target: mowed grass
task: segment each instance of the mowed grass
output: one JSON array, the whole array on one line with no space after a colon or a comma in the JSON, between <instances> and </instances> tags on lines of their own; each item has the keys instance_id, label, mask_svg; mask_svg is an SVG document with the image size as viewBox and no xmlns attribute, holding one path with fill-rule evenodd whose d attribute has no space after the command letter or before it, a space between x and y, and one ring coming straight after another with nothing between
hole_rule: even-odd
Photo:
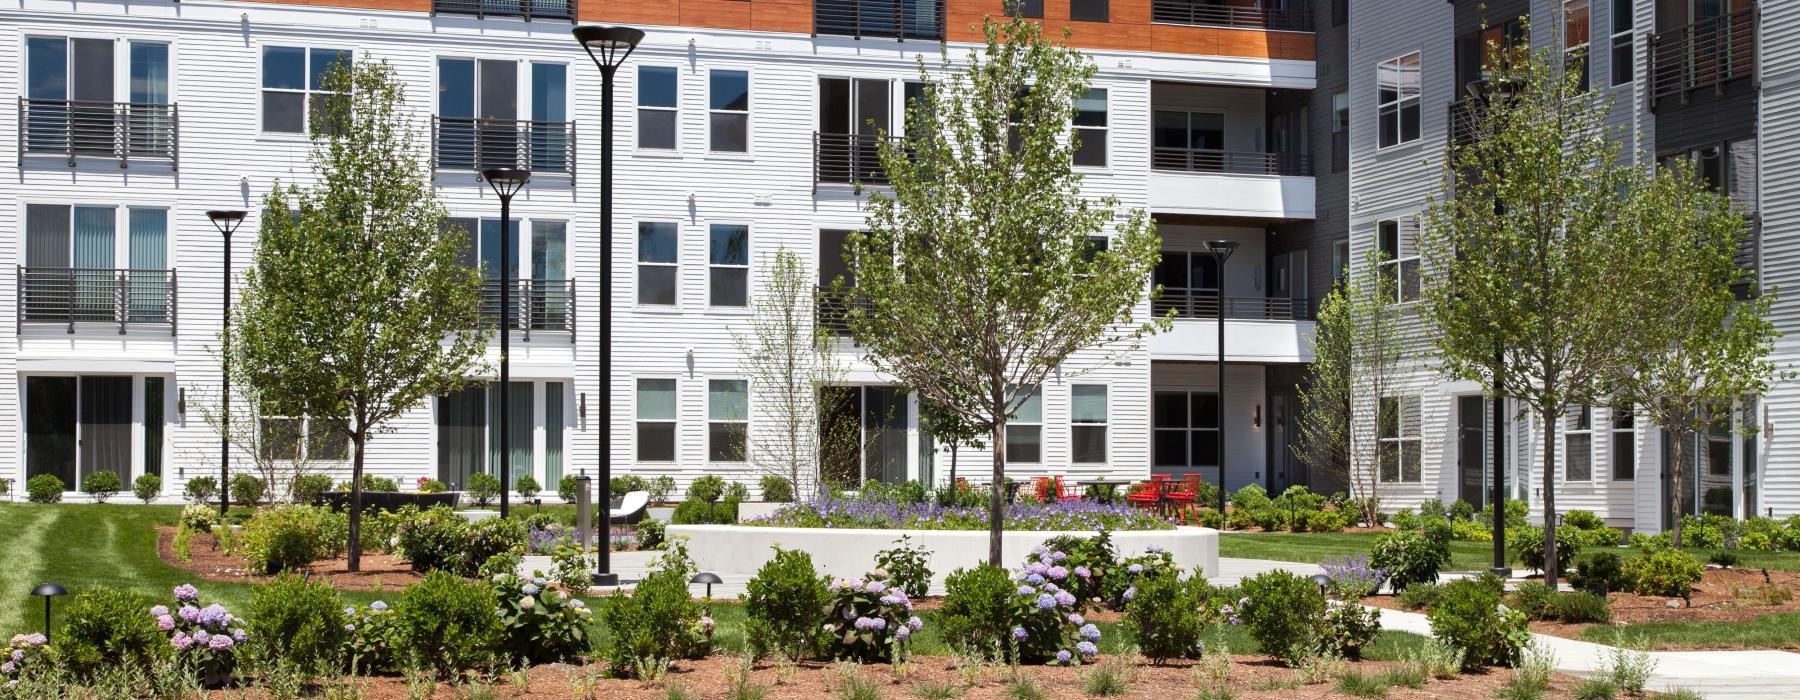
<instances>
[{"instance_id":1,"label":"mowed grass","mask_svg":"<svg viewBox=\"0 0 1800 700\"><path fill-rule=\"evenodd\" d=\"M1312 563L1358 554L1367 555L1379 533L1303 533L1247 532L1220 535L1220 557ZM1446 571L1484 571L1492 565L1492 542L1452 541L1451 546L1451 561ZM1742 568L1766 568L1774 570L1800 571L1800 553L1735 550ZM1612 551L1625 560L1643 555L1642 549L1626 547L1586 548L1583 552ZM1688 547L1683 550L1704 562L1715 550ZM1520 568L1509 551L1508 562L1516 569Z\"/></svg>"},{"instance_id":2,"label":"mowed grass","mask_svg":"<svg viewBox=\"0 0 1800 700\"><path fill-rule=\"evenodd\" d=\"M1800 613L1780 613L1741 622L1674 622L1634 624L1629 626L1595 625L1584 630L1581 636L1585 640L1603 644L1658 650L1703 649L1800 649Z\"/></svg>"}]
</instances>

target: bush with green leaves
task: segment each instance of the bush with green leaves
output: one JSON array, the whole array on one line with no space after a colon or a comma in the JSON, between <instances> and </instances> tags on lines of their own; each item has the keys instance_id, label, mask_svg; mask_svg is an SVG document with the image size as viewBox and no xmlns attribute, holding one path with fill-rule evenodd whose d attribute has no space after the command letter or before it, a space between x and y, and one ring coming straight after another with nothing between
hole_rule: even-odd
<instances>
[{"instance_id":1,"label":"bush with green leaves","mask_svg":"<svg viewBox=\"0 0 1800 700\"><path fill-rule=\"evenodd\" d=\"M216 478L209 476L189 478L184 485L183 495L189 501L196 504L211 502L218 494L218 482Z\"/></svg>"},{"instance_id":2,"label":"bush with green leaves","mask_svg":"<svg viewBox=\"0 0 1800 700\"><path fill-rule=\"evenodd\" d=\"M376 600L366 605L346 607L342 610L346 620L345 666L354 674L402 670L411 660L398 633L399 628L397 610L382 600Z\"/></svg>"},{"instance_id":3,"label":"bush with green leaves","mask_svg":"<svg viewBox=\"0 0 1800 700\"><path fill-rule=\"evenodd\" d=\"M867 578L837 579L827 586L830 603L824 617L824 641L832 658L869 662L902 660L913 633L923 630L923 621L914 613L914 606L905 591L877 573L870 573Z\"/></svg>"},{"instance_id":4,"label":"bush with green leaves","mask_svg":"<svg viewBox=\"0 0 1800 700\"><path fill-rule=\"evenodd\" d=\"M416 571L425 572L440 569L455 571L460 568L465 548L464 542L469 522L447 506L438 506L422 511L410 505L404 507L396 514L399 520L395 529L397 553Z\"/></svg>"},{"instance_id":5,"label":"bush with green leaves","mask_svg":"<svg viewBox=\"0 0 1800 700\"><path fill-rule=\"evenodd\" d=\"M1327 589L1330 594L1338 599L1353 602L1365 597L1378 593L1387 581L1388 575L1386 571L1372 565L1368 557L1361 555L1352 555L1340 559L1323 561L1320 566L1328 578Z\"/></svg>"},{"instance_id":6,"label":"bush with green leaves","mask_svg":"<svg viewBox=\"0 0 1800 700\"><path fill-rule=\"evenodd\" d=\"M1217 607L1212 602L1212 590L1204 578L1197 576L1182 580L1175 576L1160 576L1146 579L1138 584L1132 601L1125 606L1125 624L1144 657L1159 665L1174 659L1198 659L1204 654L1202 636Z\"/></svg>"},{"instance_id":7,"label":"bush with green leaves","mask_svg":"<svg viewBox=\"0 0 1800 700\"><path fill-rule=\"evenodd\" d=\"M486 507L498 497L501 487L499 479L494 475L484 472L474 472L468 477L464 486L464 493L479 507Z\"/></svg>"},{"instance_id":8,"label":"bush with green leaves","mask_svg":"<svg viewBox=\"0 0 1800 700\"><path fill-rule=\"evenodd\" d=\"M1447 543L1441 546L1416 530L1404 529L1378 536L1371 548L1370 564L1387 572L1389 581L1394 590L1401 591L1415 584L1436 582L1439 570L1449 562Z\"/></svg>"},{"instance_id":9,"label":"bush with green leaves","mask_svg":"<svg viewBox=\"0 0 1800 700\"><path fill-rule=\"evenodd\" d=\"M1401 590L1396 596L1396 602L1403 608L1409 610L1416 610L1427 609L1435 604L1442 592L1442 585L1435 583L1418 583Z\"/></svg>"},{"instance_id":10,"label":"bush with green leaves","mask_svg":"<svg viewBox=\"0 0 1800 700\"><path fill-rule=\"evenodd\" d=\"M556 490L559 499L566 503L575 503L577 499L577 495L582 483L575 475L564 475L558 480Z\"/></svg>"},{"instance_id":11,"label":"bush with green leaves","mask_svg":"<svg viewBox=\"0 0 1800 700\"><path fill-rule=\"evenodd\" d=\"M676 482L672 477L664 475L651 478L648 483L648 488L652 502L665 503L673 496L677 488Z\"/></svg>"},{"instance_id":12,"label":"bush with green leaves","mask_svg":"<svg viewBox=\"0 0 1800 700\"><path fill-rule=\"evenodd\" d=\"M648 490L648 482L640 476L629 474L622 474L611 477L609 484L611 497L617 498L634 491Z\"/></svg>"},{"instance_id":13,"label":"bush with green leaves","mask_svg":"<svg viewBox=\"0 0 1800 700\"><path fill-rule=\"evenodd\" d=\"M26 484L28 500L35 503L56 503L62 500L65 488L64 482L56 476L49 474L41 474L29 479Z\"/></svg>"},{"instance_id":14,"label":"bush with green leaves","mask_svg":"<svg viewBox=\"0 0 1800 700\"><path fill-rule=\"evenodd\" d=\"M1136 585L1150 578L1179 575L1181 568L1175 563L1172 555L1158 545L1148 545L1142 553L1128 557L1123 557L1113 564L1101 583L1098 598L1102 605L1113 610L1123 610L1130 601L1130 593ZM1074 576L1072 580L1083 580L1082 571L1073 568Z\"/></svg>"},{"instance_id":15,"label":"bush with green leaves","mask_svg":"<svg viewBox=\"0 0 1800 700\"><path fill-rule=\"evenodd\" d=\"M1464 667L1474 668L1486 665L1512 666L1519 661L1522 650L1532 642L1527 617L1521 612L1502 605L1504 582L1489 573L1477 578L1461 579L1444 585L1436 601L1427 614L1433 634L1438 640L1462 650Z\"/></svg>"},{"instance_id":16,"label":"bush with green leaves","mask_svg":"<svg viewBox=\"0 0 1800 700\"><path fill-rule=\"evenodd\" d=\"M1119 566L1118 554L1111 540L1110 531L1102 527L1093 537L1059 536L1046 539L1043 544L1047 549L1066 554L1063 563L1073 574L1065 587L1078 598L1084 606L1116 599L1129 585L1124 569Z\"/></svg>"},{"instance_id":17,"label":"bush with green leaves","mask_svg":"<svg viewBox=\"0 0 1800 700\"><path fill-rule=\"evenodd\" d=\"M969 569L958 569L947 577L944 597L937 618L942 626L941 635L951 647L957 649L990 650L992 646L1010 638L1012 623L1012 603L1017 594L1009 573L1003 568L985 564Z\"/></svg>"},{"instance_id":18,"label":"bush with green leaves","mask_svg":"<svg viewBox=\"0 0 1800 700\"><path fill-rule=\"evenodd\" d=\"M335 590L325 580L311 581L285 573L267 583L252 588L247 629L254 655L266 667L278 661L289 663L305 674L341 666L350 640L349 622Z\"/></svg>"},{"instance_id":19,"label":"bush with green leaves","mask_svg":"<svg viewBox=\"0 0 1800 700\"><path fill-rule=\"evenodd\" d=\"M1458 499L1450 505L1447 515L1451 522L1468 522L1473 520L1475 511L1472 505L1468 502L1462 499Z\"/></svg>"},{"instance_id":20,"label":"bush with green leaves","mask_svg":"<svg viewBox=\"0 0 1800 700\"><path fill-rule=\"evenodd\" d=\"M691 598L687 580L691 572L685 564L685 549L673 541L670 548L683 553L665 552L664 565L644 577L629 596L612 596L605 601L600 612L604 625L612 632L611 640L602 653L609 664L609 673L618 677L635 677L641 671L672 660L703 657L711 651L713 622L703 606Z\"/></svg>"},{"instance_id":21,"label":"bush with green leaves","mask_svg":"<svg viewBox=\"0 0 1800 700\"><path fill-rule=\"evenodd\" d=\"M1324 617L1324 623L1319 635L1319 653L1347 659L1360 659L1362 650L1371 644L1380 631L1379 610L1364 606L1351 601L1329 604Z\"/></svg>"},{"instance_id":22,"label":"bush with green leaves","mask_svg":"<svg viewBox=\"0 0 1800 700\"><path fill-rule=\"evenodd\" d=\"M715 475L704 475L694 479L690 484L686 492L686 498L691 501L695 500L710 503L718 502L723 496L726 483L725 478Z\"/></svg>"},{"instance_id":23,"label":"bush with green leaves","mask_svg":"<svg viewBox=\"0 0 1800 700\"><path fill-rule=\"evenodd\" d=\"M549 581L541 577L526 579L511 573L495 574L491 580L499 609L499 648L511 665L551 663L571 660L589 649L588 631L591 614L585 603L564 590L549 588Z\"/></svg>"},{"instance_id":24,"label":"bush with green leaves","mask_svg":"<svg viewBox=\"0 0 1800 700\"><path fill-rule=\"evenodd\" d=\"M365 474L362 481L363 491L375 493L392 493L400 491L397 483L394 479L370 474ZM348 482L340 490L349 491Z\"/></svg>"},{"instance_id":25,"label":"bush with green leaves","mask_svg":"<svg viewBox=\"0 0 1800 700\"><path fill-rule=\"evenodd\" d=\"M1510 529L1526 526L1529 507L1525 501L1510 499L1506 499L1504 503L1504 512L1503 523L1505 528ZM1490 501L1480 512L1477 517L1478 521L1491 530L1492 526L1494 507Z\"/></svg>"},{"instance_id":26,"label":"bush with green leaves","mask_svg":"<svg viewBox=\"0 0 1800 700\"><path fill-rule=\"evenodd\" d=\"M799 550L784 550L776 545L774 554L747 584L745 598L745 633L752 653L759 657L777 653L791 659L809 658L820 651L821 628L827 621L824 616L833 596L827 588L828 579L818 573L809 554Z\"/></svg>"},{"instance_id":27,"label":"bush with green leaves","mask_svg":"<svg viewBox=\"0 0 1800 700\"><path fill-rule=\"evenodd\" d=\"M1324 622L1326 601L1318 586L1308 579L1285 570L1273 570L1244 580L1241 587L1243 599L1233 610L1265 652L1295 666L1317 648L1319 631Z\"/></svg>"},{"instance_id":28,"label":"bush with green leaves","mask_svg":"<svg viewBox=\"0 0 1800 700\"><path fill-rule=\"evenodd\" d=\"M501 640L502 624L493 588L487 582L466 580L441 570L431 572L420 582L408 587L396 610L394 629L396 648L408 651L420 667L433 670L442 678L454 677L464 671L489 667L496 661L493 650Z\"/></svg>"},{"instance_id":29,"label":"bush with green leaves","mask_svg":"<svg viewBox=\"0 0 1800 700\"><path fill-rule=\"evenodd\" d=\"M516 572L527 549L527 527L522 520L515 518L490 518L468 525L461 557L456 570L461 576L486 578L499 574Z\"/></svg>"},{"instance_id":30,"label":"bush with green leaves","mask_svg":"<svg viewBox=\"0 0 1800 700\"><path fill-rule=\"evenodd\" d=\"M253 475L240 472L231 476L230 489L231 500L241 505L256 505L262 503L266 490L266 481Z\"/></svg>"},{"instance_id":31,"label":"bush with green leaves","mask_svg":"<svg viewBox=\"0 0 1800 700\"><path fill-rule=\"evenodd\" d=\"M1544 530L1530 525L1508 530L1507 548L1518 562L1529 569L1541 572L1545 570L1544 549ZM1557 527L1556 532L1556 555L1558 572L1567 571L1575 560L1581 548L1582 538L1580 531L1566 527Z\"/></svg>"},{"instance_id":32,"label":"bush with green leaves","mask_svg":"<svg viewBox=\"0 0 1800 700\"><path fill-rule=\"evenodd\" d=\"M448 491L448 487L444 482L428 477L419 477L415 483L415 489L418 493L425 494L429 494L444 493Z\"/></svg>"},{"instance_id":33,"label":"bush with green leaves","mask_svg":"<svg viewBox=\"0 0 1800 700\"><path fill-rule=\"evenodd\" d=\"M333 485L333 479L327 474L303 474L292 479L289 485L290 497L294 503L310 505L315 503L321 495L330 491Z\"/></svg>"},{"instance_id":34,"label":"bush with green leaves","mask_svg":"<svg viewBox=\"0 0 1800 700\"><path fill-rule=\"evenodd\" d=\"M79 676L86 677L106 667L123 665L147 668L153 660L169 652L171 648L169 636L157 628L156 617L147 613L155 603L150 599L137 593L111 589L98 589L78 595L61 616L61 629L52 640L52 649L59 662L66 665Z\"/></svg>"},{"instance_id":35,"label":"bush with green leaves","mask_svg":"<svg viewBox=\"0 0 1800 700\"><path fill-rule=\"evenodd\" d=\"M516 478L513 485L513 491L519 494L522 499L529 500L535 498L542 489L538 481L531 474L525 474Z\"/></svg>"},{"instance_id":36,"label":"bush with green leaves","mask_svg":"<svg viewBox=\"0 0 1800 700\"><path fill-rule=\"evenodd\" d=\"M199 533L210 533L214 527L218 525L220 520L216 506L201 504L190 504L183 507L178 517L177 525L178 529L183 528Z\"/></svg>"},{"instance_id":37,"label":"bush with green leaves","mask_svg":"<svg viewBox=\"0 0 1800 700\"><path fill-rule=\"evenodd\" d=\"M954 572L946 582L946 595L939 616L945 640L954 648L1006 656L1025 663L1077 664L1097 657L1100 632L1079 614L1079 600L1065 586L1079 578L1065 553L1043 544L1033 550L1023 567L1009 576L1005 570L989 566ZM1134 590L1125 597L1128 602L1135 594Z\"/></svg>"},{"instance_id":38,"label":"bush with green leaves","mask_svg":"<svg viewBox=\"0 0 1800 700\"><path fill-rule=\"evenodd\" d=\"M680 503L671 517L671 524L733 524L737 522L739 501L735 499L727 499L716 502L694 499L689 499Z\"/></svg>"},{"instance_id":39,"label":"bush with green leaves","mask_svg":"<svg viewBox=\"0 0 1800 700\"><path fill-rule=\"evenodd\" d=\"M244 525L234 541L234 551L246 559L251 569L267 574L301 569L319 560L335 556L346 548L347 521L346 516L321 507L301 505L278 505L261 509Z\"/></svg>"},{"instance_id":40,"label":"bush with green leaves","mask_svg":"<svg viewBox=\"0 0 1800 700\"><path fill-rule=\"evenodd\" d=\"M661 548L666 538L666 528L667 522L653 518L646 518L633 526L638 548L642 550L651 550Z\"/></svg>"},{"instance_id":41,"label":"bush with green leaves","mask_svg":"<svg viewBox=\"0 0 1800 700\"><path fill-rule=\"evenodd\" d=\"M1587 591L1575 591L1561 593L1554 601L1552 616L1558 621L1571 624L1588 623L1608 623L1612 621L1612 614L1607 598Z\"/></svg>"},{"instance_id":42,"label":"bush with green leaves","mask_svg":"<svg viewBox=\"0 0 1800 700\"><path fill-rule=\"evenodd\" d=\"M1341 532L1350 525L1350 515L1342 510L1319 510L1304 513L1302 519L1304 524L1297 524L1296 529L1303 529L1308 532L1325 533L1334 533Z\"/></svg>"},{"instance_id":43,"label":"bush with green leaves","mask_svg":"<svg viewBox=\"0 0 1800 700\"><path fill-rule=\"evenodd\" d=\"M877 570L884 574L889 584L905 591L910 597L924 597L928 591L932 574L928 566L929 552L924 546L911 544L909 535L904 535L893 543L893 548L877 551L875 559Z\"/></svg>"},{"instance_id":44,"label":"bush with green leaves","mask_svg":"<svg viewBox=\"0 0 1800 700\"><path fill-rule=\"evenodd\" d=\"M1576 567L1568 576L1569 583L1576 588L1599 593L1603 595L1607 592L1622 590L1625 586L1626 580L1623 574L1622 561L1618 554L1610 552L1596 552L1581 558Z\"/></svg>"},{"instance_id":45,"label":"bush with green leaves","mask_svg":"<svg viewBox=\"0 0 1800 700\"><path fill-rule=\"evenodd\" d=\"M94 471L81 480L83 491L92 496L97 503L104 503L121 490L122 486L119 476L115 473L110 471Z\"/></svg>"},{"instance_id":46,"label":"bush with green leaves","mask_svg":"<svg viewBox=\"0 0 1800 700\"><path fill-rule=\"evenodd\" d=\"M1681 551L1670 549L1658 549L1643 556L1629 560L1623 565L1623 576L1629 582L1630 590L1637 595L1686 597L1691 593L1693 585L1701 581L1704 574L1704 568L1699 560Z\"/></svg>"},{"instance_id":47,"label":"bush with green leaves","mask_svg":"<svg viewBox=\"0 0 1800 700\"><path fill-rule=\"evenodd\" d=\"M794 498L793 482L786 477L775 475L763 475L760 480L761 497L764 502L792 502Z\"/></svg>"},{"instance_id":48,"label":"bush with green leaves","mask_svg":"<svg viewBox=\"0 0 1800 700\"><path fill-rule=\"evenodd\" d=\"M132 483L133 495L146 505L152 503L160 494L162 487L161 477L155 474L140 474Z\"/></svg>"},{"instance_id":49,"label":"bush with green leaves","mask_svg":"<svg viewBox=\"0 0 1800 700\"><path fill-rule=\"evenodd\" d=\"M1556 601L1559 594L1556 589L1542 582L1533 581L1519 584L1508 597L1509 605L1523 613L1531 620L1545 620L1554 618Z\"/></svg>"}]
</instances>

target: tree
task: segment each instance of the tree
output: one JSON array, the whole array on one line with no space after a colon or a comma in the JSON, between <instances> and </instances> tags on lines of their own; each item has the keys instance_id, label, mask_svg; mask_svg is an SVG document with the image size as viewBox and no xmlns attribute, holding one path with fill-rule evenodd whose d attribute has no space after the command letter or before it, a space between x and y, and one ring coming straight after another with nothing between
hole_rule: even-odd
<instances>
[{"instance_id":1,"label":"tree","mask_svg":"<svg viewBox=\"0 0 1800 700\"><path fill-rule=\"evenodd\" d=\"M986 445L980 438L989 432L989 427L970 422L963 415L941 407L932 401L922 401L920 407L920 428L949 450L950 466L947 483L954 489L957 484L958 453L960 448L966 446L982 450Z\"/></svg>"},{"instance_id":2,"label":"tree","mask_svg":"<svg viewBox=\"0 0 1800 700\"><path fill-rule=\"evenodd\" d=\"M226 416L224 406L204 400L198 401L198 410L207 428L230 445L240 455L248 455L254 470L267 486L270 497L294 501L293 484L302 477L320 473L324 439L309 439L299 432L298 418L272 414L264 410L264 401L254 386L240 380L234 386L234 400L230 407L229 423L223 420ZM189 458L200 464L216 466L219 452L216 447L189 451ZM320 421L312 430L326 430L326 423ZM234 373L234 381L243 379L241 373Z\"/></svg>"},{"instance_id":3,"label":"tree","mask_svg":"<svg viewBox=\"0 0 1800 700\"><path fill-rule=\"evenodd\" d=\"M816 493L823 434L830 428L822 423L822 391L844 377L845 365L834 356L833 340L815 322L815 302L811 282L797 255L784 247L774 252L773 263L754 300L748 331L732 334L740 350L740 368L769 428L759 428L757 440L750 441L748 460L759 471L789 479L796 494Z\"/></svg>"},{"instance_id":4,"label":"tree","mask_svg":"<svg viewBox=\"0 0 1800 700\"><path fill-rule=\"evenodd\" d=\"M1741 301L1732 287L1748 277L1735 260L1738 241L1745 234L1747 221L1725 198L1697 179L1688 163L1678 162L1674 168L1641 177L1622 219L1638 240L1637 267L1657 282L1629 289L1636 326L1623 348L1625 356L1609 375L1610 398L1615 410L1639 411L1668 432L1673 457L1665 495L1675 519L1669 525L1674 546L1681 546L1681 502L1683 470L1689 455L1689 438L1730 420L1732 402L1764 393L1777 370L1768 357L1780 334L1766 317L1771 302L1768 294Z\"/></svg>"},{"instance_id":5,"label":"tree","mask_svg":"<svg viewBox=\"0 0 1800 700\"><path fill-rule=\"evenodd\" d=\"M1557 581L1554 532L1557 423L1569 406L1595 403L1607 369L1614 364L1634 325L1625 290L1653 281L1631 279L1628 261L1639 243L1617 217L1631 175L1604 123L1609 103L1580 86L1578 74L1553 69L1549 54L1489 45L1492 94L1472 118L1473 138L1449 146L1444 189L1428 210L1418 243L1424 271L1422 311L1443 375L1480 384L1490 397L1512 396L1536 414L1543 427L1543 510L1548 584Z\"/></svg>"},{"instance_id":6,"label":"tree","mask_svg":"<svg viewBox=\"0 0 1800 700\"><path fill-rule=\"evenodd\" d=\"M307 188L275 186L265 199L258 245L235 316L234 365L268 407L283 415L306 415L343 424L351 440L353 465L348 558L351 572L359 569L363 475L369 440L389 429L388 422L435 396L457 389L481 369L488 335L479 312L481 273L460 263L468 239L444 233L446 212L436 200L399 79L385 62L366 61L337 65L325 79L332 96L317 103L323 108L314 123L312 160L317 183Z\"/></svg>"},{"instance_id":7,"label":"tree","mask_svg":"<svg viewBox=\"0 0 1800 700\"><path fill-rule=\"evenodd\" d=\"M1076 50L1045 40L1037 23L1014 19L1005 23L984 21L985 48L971 52L965 65L953 70L946 50L943 69L928 97L908 104L905 139L883 142L878 153L893 190L873 193L866 204L868 231L851 237L847 255L856 265L856 291L863 301L849 313L849 326L874 368L970 423L988 427L993 447L989 562L999 566L1003 514L1004 432L1009 417L1035 392L1045 377L1079 349L1114 350L1159 326L1132 320L1133 309L1145 300L1160 243L1146 214L1139 209L1115 221L1116 198L1086 199L1079 194L1081 178L1071 169L1073 100L1086 92L1095 67ZM1104 233L1110 224L1116 235L1102 251L1089 238ZM934 79L921 63L921 76Z\"/></svg>"},{"instance_id":8,"label":"tree","mask_svg":"<svg viewBox=\"0 0 1800 700\"><path fill-rule=\"evenodd\" d=\"M1372 250L1365 264L1337 284L1322 302L1315 326L1314 357L1304 382L1298 388L1297 440L1292 449L1297 458L1314 472L1342 476L1361 508L1361 518L1372 525L1378 523L1382 461L1390 456L1379 439L1380 430L1358 430L1354 415L1375 413L1377 421L1395 421L1399 417L1371 409L1393 389L1404 353L1402 317L1396 305L1397 285L1391 273L1383 274L1384 255Z\"/></svg>"}]
</instances>

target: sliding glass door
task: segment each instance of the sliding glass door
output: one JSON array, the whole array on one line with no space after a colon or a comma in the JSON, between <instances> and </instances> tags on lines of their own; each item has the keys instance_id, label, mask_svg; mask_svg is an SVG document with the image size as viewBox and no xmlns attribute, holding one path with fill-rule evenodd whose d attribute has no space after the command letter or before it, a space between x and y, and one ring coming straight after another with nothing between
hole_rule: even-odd
<instances>
[{"instance_id":1,"label":"sliding glass door","mask_svg":"<svg viewBox=\"0 0 1800 700\"><path fill-rule=\"evenodd\" d=\"M126 375L87 375L79 376L23 376L26 478L46 474L58 477L68 491L79 491L87 476L104 471L118 476L121 484L129 484L137 473L160 474L163 460L164 377L144 377L142 397L136 396L137 377ZM137 414L134 399L143 401L141 419ZM138 420L145 422L142 434L136 432ZM140 453L142 469L137 468Z\"/></svg>"}]
</instances>

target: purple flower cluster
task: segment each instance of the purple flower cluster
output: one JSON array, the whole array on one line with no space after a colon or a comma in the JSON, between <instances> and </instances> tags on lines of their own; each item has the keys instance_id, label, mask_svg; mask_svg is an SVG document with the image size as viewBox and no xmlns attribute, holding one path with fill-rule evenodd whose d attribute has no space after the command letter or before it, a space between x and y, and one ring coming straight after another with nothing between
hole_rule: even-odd
<instances>
[{"instance_id":1,"label":"purple flower cluster","mask_svg":"<svg viewBox=\"0 0 1800 700\"><path fill-rule=\"evenodd\" d=\"M950 506L827 497L787 506L769 516L743 521L744 525L815 528L872 528L940 530L985 530L988 526L987 507ZM1147 530L1172 529L1173 525L1151 513L1122 504L1104 504L1088 501L1060 501L1051 503L1021 503L1008 505L1003 515L1005 529L1027 531L1080 530ZM1051 559L1046 565L1056 564L1061 559Z\"/></svg>"},{"instance_id":2,"label":"purple flower cluster","mask_svg":"<svg viewBox=\"0 0 1800 700\"><path fill-rule=\"evenodd\" d=\"M1070 577L1091 573L1080 567L1071 570L1060 563L1068 558L1066 554L1040 545L1034 548L1023 566L1015 571L1014 576L1023 617L1011 632L1020 656L1063 664L1074 664L1096 655L1100 632L1097 626L1086 622L1078 610L1079 601L1074 593L1061 587L1069 584Z\"/></svg>"},{"instance_id":3,"label":"purple flower cluster","mask_svg":"<svg viewBox=\"0 0 1800 700\"><path fill-rule=\"evenodd\" d=\"M4 683L3 687L9 688L16 685L20 674L43 650L48 641L44 634L15 634L4 649L0 653L0 678Z\"/></svg>"},{"instance_id":4,"label":"purple flower cluster","mask_svg":"<svg viewBox=\"0 0 1800 700\"><path fill-rule=\"evenodd\" d=\"M907 644L913 635L923 629L923 621L913 613L914 605L903 587L887 585L884 572L878 570L863 578L837 579L827 585L833 599L831 621L826 624L826 635L836 646L832 655L865 660L888 660L896 648Z\"/></svg>"},{"instance_id":5,"label":"purple flower cluster","mask_svg":"<svg viewBox=\"0 0 1800 700\"><path fill-rule=\"evenodd\" d=\"M1369 557L1360 554L1348 556L1340 560L1328 560L1320 564L1326 576L1330 579L1329 588L1334 595L1347 600L1355 600L1378 592L1389 578L1389 572L1384 569L1372 566Z\"/></svg>"},{"instance_id":6,"label":"purple flower cluster","mask_svg":"<svg viewBox=\"0 0 1800 700\"><path fill-rule=\"evenodd\" d=\"M169 634L169 642L178 654L189 657L203 672L203 678L225 678L236 664L234 648L248 640L248 635L241 626L243 621L218 603L201 606L198 589L189 583L173 588L172 594L178 606L173 611L166 605L153 606L147 610L158 629Z\"/></svg>"}]
</instances>

